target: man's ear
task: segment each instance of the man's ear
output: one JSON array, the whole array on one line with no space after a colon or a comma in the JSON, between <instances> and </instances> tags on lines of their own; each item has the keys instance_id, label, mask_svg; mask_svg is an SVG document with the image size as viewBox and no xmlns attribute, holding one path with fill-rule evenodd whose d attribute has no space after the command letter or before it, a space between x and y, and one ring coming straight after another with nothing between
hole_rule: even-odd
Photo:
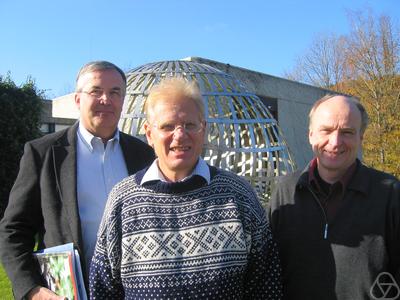
<instances>
[{"instance_id":1,"label":"man's ear","mask_svg":"<svg viewBox=\"0 0 400 300\"><path fill-rule=\"evenodd\" d=\"M309 129L308 134L308 138L311 145L312 134L313 134L311 129Z\"/></svg>"},{"instance_id":2,"label":"man's ear","mask_svg":"<svg viewBox=\"0 0 400 300\"><path fill-rule=\"evenodd\" d=\"M144 129L147 141L150 146L153 147L152 132L152 127L148 122L147 120L146 120L143 126L144 126Z\"/></svg>"},{"instance_id":3,"label":"man's ear","mask_svg":"<svg viewBox=\"0 0 400 300\"><path fill-rule=\"evenodd\" d=\"M81 97L80 93L76 92L74 95L74 100L75 104L78 109L79 111L80 109L80 95Z\"/></svg>"}]
</instances>

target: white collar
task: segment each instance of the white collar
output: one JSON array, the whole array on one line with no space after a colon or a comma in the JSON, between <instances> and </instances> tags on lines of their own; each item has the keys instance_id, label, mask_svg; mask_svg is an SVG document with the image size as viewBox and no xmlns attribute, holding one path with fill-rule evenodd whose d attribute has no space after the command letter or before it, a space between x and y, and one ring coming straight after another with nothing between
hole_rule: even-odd
<instances>
[{"instance_id":1,"label":"white collar","mask_svg":"<svg viewBox=\"0 0 400 300\"><path fill-rule=\"evenodd\" d=\"M92 141L95 139L102 139L99 137L95 136L86 129L80 121L79 124L78 130L77 132L81 139L91 152L93 151L93 146ZM107 143L111 141L114 146L114 144L119 142L120 136L119 130L117 129L113 137L107 141Z\"/></svg>"},{"instance_id":2,"label":"white collar","mask_svg":"<svg viewBox=\"0 0 400 300\"><path fill-rule=\"evenodd\" d=\"M142 179L140 184L142 185L147 182L156 180L160 180L166 182L168 182L167 181L158 167L158 159L155 159L144 175ZM198 175L202 177L206 180L209 185L210 183L210 173L209 168L206 162L200 157L199 158L195 168L191 174L179 181L184 181L190 178L194 175Z\"/></svg>"}]
</instances>

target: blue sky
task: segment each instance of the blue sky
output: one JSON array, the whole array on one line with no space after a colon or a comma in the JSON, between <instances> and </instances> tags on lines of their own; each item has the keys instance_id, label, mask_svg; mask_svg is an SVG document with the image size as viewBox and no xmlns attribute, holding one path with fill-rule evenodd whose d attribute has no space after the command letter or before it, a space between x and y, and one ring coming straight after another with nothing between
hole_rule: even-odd
<instances>
[{"instance_id":1,"label":"blue sky","mask_svg":"<svg viewBox=\"0 0 400 300\"><path fill-rule=\"evenodd\" d=\"M83 64L92 60L108 60L127 70L147 63L165 60L175 60L190 56L199 56L277 76L281 76L295 64L295 59L304 52L317 34L324 33L346 34L350 30L347 15L349 11L364 11L370 7L375 14L388 14L397 25L400 21L400 0L337 0L333 1L315 0L305 1L273 0L204 0L200 1L168 0L67 0L63 1L49 0L0 0L0 75L5 75L9 70L13 80L18 84L25 82L28 76L34 77L38 88L45 91L48 98L64 95L73 90L76 73Z\"/></svg>"}]
</instances>

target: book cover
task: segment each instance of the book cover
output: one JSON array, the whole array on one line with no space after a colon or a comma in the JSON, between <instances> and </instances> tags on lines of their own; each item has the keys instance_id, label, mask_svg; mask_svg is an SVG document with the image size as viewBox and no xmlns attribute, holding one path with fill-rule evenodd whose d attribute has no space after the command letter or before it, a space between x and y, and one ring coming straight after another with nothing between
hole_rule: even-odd
<instances>
[{"instance_id":1,"label":"book cover","mask_svg":"<svg viewBox=\"0 0 400 300\"><path fill-rule=\"evenodd\" d=\"M47 283L47 287L58 295L67 297L69 299L77 299L77 288L74 279L74 274L72 262L72 258L71 253L67 252L60 252L58 253L41 253L36 255L37 259L39 263L42 275Z\"/></svg>"},{"instance_id":2,"label":"book cover","mask_svg":"<svg viewBox=\"0 0 400 300\"><path fill-rule=\"evenodd\" d=\"M40 266L42 275L47 283L47 287L58 295L67 297L68 299L81 300L87 300L86 292L84 284L78 251L74 249L73 244L71 243L36 251L35 254Z\"/></svg>"}]
</instances>

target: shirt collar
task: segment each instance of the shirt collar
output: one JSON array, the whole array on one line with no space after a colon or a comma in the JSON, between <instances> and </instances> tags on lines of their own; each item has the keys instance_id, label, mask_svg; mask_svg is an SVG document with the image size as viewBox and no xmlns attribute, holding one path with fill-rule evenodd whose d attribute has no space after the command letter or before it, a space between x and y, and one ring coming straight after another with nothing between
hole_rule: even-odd
<instances>
[{"instance_id":1,"label":"shirt collar","mask_svg":"<svg viewBox=\"0 0 400 300\"><path fill-rule=\"evenodd\" d=\"M93 144L94 140L98 139L102 139L100 138L95 136L91 133L83 126L81 122L79 122L79 126L77 132L82 141L88 149L92 152L93 150ZM109 142L113 143L110 145L114 146L117 143L119 143L120 135L119 130L116 130L116 131L113 137L107 141L107 143Z\"/></svg>"},{"instance_id":2,"label":"shirt collar","mask_svg":"<svg viewBox=\"0 0 400 300\"><path fill-rule=\"evenodd\" d=\"M315 158L310 162L309 169L309 173L308 171L309 177L309 183L310 185L314 184L318 189L321 189L318 178L317 177L315 172L317 172L317 158ZM342 184L343 190L345 189L353 176L357 168L358 163L357 159L348 169L344 174L339 180L338 182Z\"/></svg>"},{"instance_id":3,"label":"shirt collar","mask_svg":"<svg viewBox=\"0 0 400 300\"><path fill-rule=\"evenodd\" d=\"M158 167L158 159L155 159L144 175L142 179L140 184L142 185L147 182L152 181L158 181L158 180L166 182L167 181ZM186 177L179 181L183 181L187 180L193 176L196 175L203 177L207 182L207 184L210 184L210 171L208 166L206 162L201 158L199 158L194 170L193 171L190 175Z\"/></svg>"}]
</instances>

